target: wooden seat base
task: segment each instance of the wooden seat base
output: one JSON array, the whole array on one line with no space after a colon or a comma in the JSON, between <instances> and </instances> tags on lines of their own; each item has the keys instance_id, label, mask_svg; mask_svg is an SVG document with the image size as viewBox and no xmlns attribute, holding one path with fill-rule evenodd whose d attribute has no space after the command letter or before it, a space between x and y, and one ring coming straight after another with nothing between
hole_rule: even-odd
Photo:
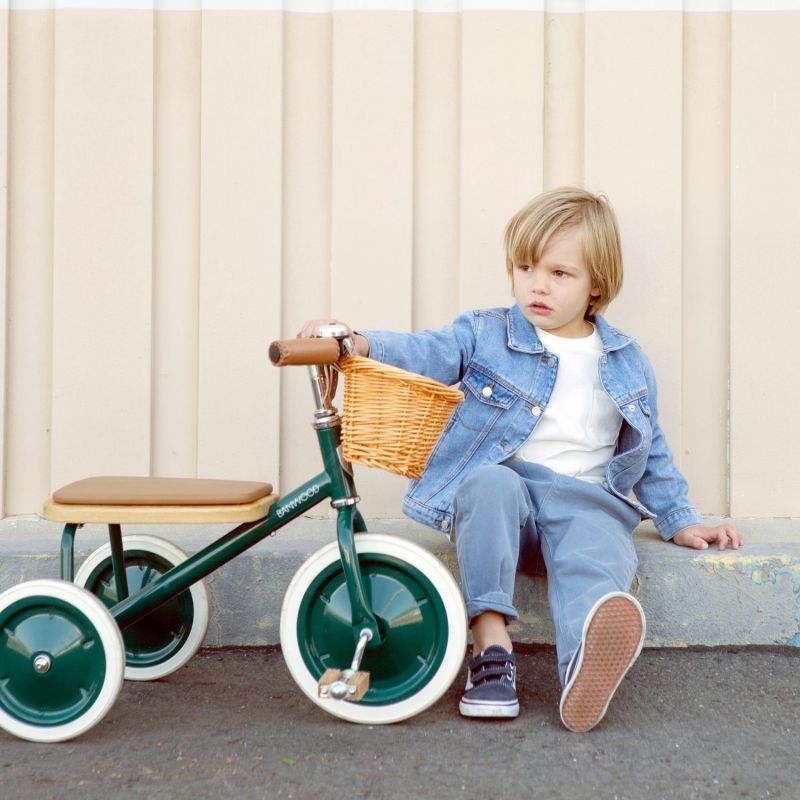
<instances>
[{"instance_id":1,"label":"wooden seat base","mask_svg":"<svg viewBox=\"0 0 800 800\"><path fill-rule=\"evenodd\" d=\"M190 523L245 522L257 520L266 516L270 507L278 499L270 483L200 479L132 477L126 476L100 476L81 480L56 490L44 504L43 515L48 520L75 524L88 523L150 523L155 524Z\"/></svg>"}]
</instances>

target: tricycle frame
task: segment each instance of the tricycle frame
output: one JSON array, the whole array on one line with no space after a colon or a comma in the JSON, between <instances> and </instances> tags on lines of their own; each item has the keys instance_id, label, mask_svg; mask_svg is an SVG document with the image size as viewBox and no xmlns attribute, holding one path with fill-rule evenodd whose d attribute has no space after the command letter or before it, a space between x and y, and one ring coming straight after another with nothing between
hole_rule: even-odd
<instances>
[{"instance_id":1,"label":"tricycle frame","mask_svg":"<svg viewBox=\"0 0 800 800\"><path fill-rule=\"evenodd\" d=\"M239 525L168 571L146 587L130 596L126 585L121 524L108 524L109 536L118 603L109 610L119 627L124 630L217 569L326 499L337 511L337 536L342 565L351 602L354 639L358 640L363 630L368 629L371 635L369 646L374 648L381 640L379 626L367 600L356 554L354 534L368 531L364 519L357 507L358 501L351 466L341 456L341 418L333 407L315 391L317 402L317 420L314 424L325 470L272 504L265 518ZM64 528L61 541L61 578L70 581L74 580L74 540L79 524L69 523ZM318 368L311 366L312 384L317 388L319 380Z\"/></svg>"}]
</instances>

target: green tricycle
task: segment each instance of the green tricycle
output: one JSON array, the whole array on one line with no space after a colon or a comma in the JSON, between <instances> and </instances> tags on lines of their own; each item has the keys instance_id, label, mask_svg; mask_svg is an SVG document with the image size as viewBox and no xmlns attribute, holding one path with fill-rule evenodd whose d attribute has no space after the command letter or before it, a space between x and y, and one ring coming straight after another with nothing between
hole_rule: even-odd
<instances>
[{"instance_id":1,"label":"green tricycle","mask_svg":"<svg viewBox=\"0 0 800 800\"><path fill-rule=\"evenodd\" d=\"M108 476L83 479L57 490L44 505L45 518L64 523L60 549L61 580L37 579L20 584L0 594L0 729L34 742L61 742L85 733L107 715L125 680L158 680L180 669L202 645L209 621L209 592L203 578L327 498L336 512L336 540L311 555L294 575L283 599L279 641L288 669L304 694L327 712L350 722L380 724L404 720L431 706L449 687L463 665L467 629L462 595L451 571L427 550L402 538L368 533L358 503L351 462L343 447L342 427L348 428L348 374L344 365L358 361L347 329L340 325L322 326L318 338L275 341L268 350L274 365L303 364L309 368L315 403L313 422L325 470L280 498L266 482ZM122 524L221 523L235 522L239 525L190 556L163 538L142 534L122 535ZM107 524L109 540L74 570L74 539L82 524ZM345 372L345 412L342 416L332 404L339 372ZM412 419L411 432L391 432L389 439L405 447L416 432L429 426ZM433 441L453 406L434 424ZM377 423L377 432L393 427L385 417ZM378 463L411 476L415 472Z\"/></svg>"}]
</instances>

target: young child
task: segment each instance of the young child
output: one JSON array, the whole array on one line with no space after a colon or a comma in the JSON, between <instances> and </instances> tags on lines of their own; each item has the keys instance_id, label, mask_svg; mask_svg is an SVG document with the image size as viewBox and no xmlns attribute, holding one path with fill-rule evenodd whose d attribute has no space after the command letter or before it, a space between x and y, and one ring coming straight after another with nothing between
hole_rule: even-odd
<instances>
[{"instance_id":1,"label":"young child","mask_svg":"<svg viewBox=\"0 0 800 800\"><path fill-rule=\"evenodd\" d=\"M515 302L514 306L466 312L445 329L414 334L366 330L355 334L357 353L451 384L458 383L466 396L445 427L420 480L410 482L403 509L411 518L454 535L464 596L474 644L459 712L466 717L514 718L519 714L515 658L506 625L517 616L512 600L516 573L543 559L547 574L549 603L555 627L559 675L563 688L560 705L561 721L572 731L588 731L601 720L616 689L642 648L646 622L639 602L628 592L638 563L631 534L642 518L653 518L663 540L704 550L712 542L738 549L743 539L732 526L707 527L687 498L687 483L676 467L658 421L655 378L647 358L634 340L609 325L600 315L622 288L622 260L617 221L606 199L576 188L562 188L542 193L513 216L505 231L506 265ZM300 335L312 336L321 320L306 322Z\"/></svg>"}]
</instances>

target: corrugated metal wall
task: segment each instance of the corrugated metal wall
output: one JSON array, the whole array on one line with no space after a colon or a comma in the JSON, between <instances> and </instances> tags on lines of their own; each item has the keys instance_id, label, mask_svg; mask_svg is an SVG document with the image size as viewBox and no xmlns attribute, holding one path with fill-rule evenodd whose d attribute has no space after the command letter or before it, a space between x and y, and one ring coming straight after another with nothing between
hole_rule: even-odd
<instances>
[{"instance_id":1,"label":"corrugated metal wall","mask_svg":"<svg viewBox=\"0 0 800 800\"><path fill-rule=\"evenodd\" d=\"M430 2L385 11L375 1L350 11L319 3L229 3L263 10L202 10L198 3L88 3L93 9L66 8L67 3L15 3L0 12L0 148L0 190L6 323L0 340L5 396L3 513L32 513L54 486L90 474L197 475L271 480L287 489L319 469L309 422L310 399L303 370L279 372L266 363L265 346L271 338L294 334L304 318L333 315L359 326L414 329L445 324L464 308L511 303L500 242L508 216L540 189L574 181L608 194L621 221L626 264L625 288L606 316L645 345L658 372L663 424L702 511L740 516L800 516L800 480L792 458L800 445L798 356L800 219L800 10L730 11L731 3L469 3ZM361 469L360 486L368 516L398 516L403 480Z\"/></svg>"}]
</instances>

